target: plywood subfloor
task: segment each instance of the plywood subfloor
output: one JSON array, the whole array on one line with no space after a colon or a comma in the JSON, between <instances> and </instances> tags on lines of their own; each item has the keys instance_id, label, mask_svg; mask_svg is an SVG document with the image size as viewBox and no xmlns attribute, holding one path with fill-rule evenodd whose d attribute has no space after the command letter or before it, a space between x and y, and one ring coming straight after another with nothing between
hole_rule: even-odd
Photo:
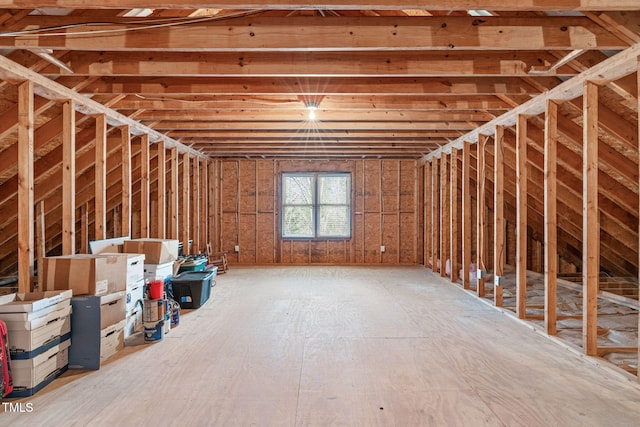
<instances>
[{"instance_id":1,"label":"plywood subfloor","mask_svg":"<svg viewBox=\"0 0 640 427\"><path fill-rule=\"evenodd\" d=\"M442 425L575 426L636 426L640 417L640 388L623 377L597 367L420 267L293 267L235 268L219 278L211 300L200 309L183 314L180 325L158 343L128 347L96 372L69 372L32 398L20 400L34 405L31 413L0 415L0 425L67 426L159 425L270 426L438 426Z\"/></svg>"}]
</instances>

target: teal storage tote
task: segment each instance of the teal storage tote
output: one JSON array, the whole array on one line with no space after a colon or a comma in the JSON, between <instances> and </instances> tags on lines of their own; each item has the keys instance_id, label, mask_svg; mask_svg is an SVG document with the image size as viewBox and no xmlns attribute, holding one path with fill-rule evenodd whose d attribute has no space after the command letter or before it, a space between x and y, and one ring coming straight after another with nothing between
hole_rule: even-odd
<instances>
[{"instance_id":1,"label":"teal storage tote","mask_svg":"<svg viewBox=\"0 0 640 427\"><path fill-rule=\"evenodd\" d=\"M205 270L207 262L207 258L203 258L191 259L187 260L183 263L181 265L179 269L178 273L181 273L189 271L201 271Z\"/></svg>"}]
</instances>

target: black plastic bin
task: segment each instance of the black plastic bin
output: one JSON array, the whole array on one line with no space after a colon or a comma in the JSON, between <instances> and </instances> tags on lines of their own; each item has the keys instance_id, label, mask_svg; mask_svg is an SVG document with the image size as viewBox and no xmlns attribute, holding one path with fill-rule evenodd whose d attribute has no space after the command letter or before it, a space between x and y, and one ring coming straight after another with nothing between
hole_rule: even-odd
<instances>
[{"instance_id":1,"label":"black plastic bin","mask_svg":"<svg viewBox=\"0 0 640 427\"><path fill-rule=\"evenodd\" d=\"M180 274L172 279L172 289L174 300L178 302L183 309L194 309L198 308L206 302L209 298L212 285L213 275L213 271L188 271Z\"/></svg>"}]
</instances>

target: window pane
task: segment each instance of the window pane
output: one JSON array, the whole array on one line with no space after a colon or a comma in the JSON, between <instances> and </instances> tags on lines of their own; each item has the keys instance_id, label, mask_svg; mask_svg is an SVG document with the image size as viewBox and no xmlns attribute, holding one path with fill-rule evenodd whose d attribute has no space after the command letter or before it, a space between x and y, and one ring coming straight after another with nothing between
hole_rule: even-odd
<instances>
[{"instance_id":1,"label":"window pane","mask_svg":"<svg viewBox=\"0 0 640 427\"><path fill-rule=\"evenodd\" d=\"M319 206L319 230L318 235L325 237L350 236L350 223L349 206Z\"/></svg>"},{"instance_id":2,"label":"window pane","mask_svg":"<svg viewBox=\"0 0 640 427\"><path fill-rule=\"evenodd\" d=\"M318 176L319 204L345 204L349 203L349 176Z\"/></svg>"},{"instance_id":3,"label":"window pane","mask_svg":"<svg viewBox=\"0 0 640 427\"><path fill-rule=\"evenodd\" d=\"M314 237L313 226L313 206L284 206L283 235L286 237Z\"/></svg>"},{"instance_id":4,"label":"window pane","mask_svg":"<svg viewBox=\"0 0 640 427\"><path fill-rule=\"evenodd\" d=\"M293 204L309 205L313 204L313 190L312 185L313 181L313 177L309 176L284 176L284 204L289 205Z\"/></svg>"}]
</instances>

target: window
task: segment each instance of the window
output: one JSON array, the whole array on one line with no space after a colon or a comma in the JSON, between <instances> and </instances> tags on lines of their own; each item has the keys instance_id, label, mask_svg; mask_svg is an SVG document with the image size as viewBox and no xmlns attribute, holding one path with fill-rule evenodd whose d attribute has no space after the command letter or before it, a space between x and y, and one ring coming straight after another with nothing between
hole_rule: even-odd
<instances>
[{"instance_id":1,"label":"window","mask_svg":"<svg viewBox=\"0 0 640 427\"><path fill-rule=\"evenodd\" d=\"M282 238L347 238L351 236L351 173L284 173L282 177Z\"/></svg>"}]
</instances>

